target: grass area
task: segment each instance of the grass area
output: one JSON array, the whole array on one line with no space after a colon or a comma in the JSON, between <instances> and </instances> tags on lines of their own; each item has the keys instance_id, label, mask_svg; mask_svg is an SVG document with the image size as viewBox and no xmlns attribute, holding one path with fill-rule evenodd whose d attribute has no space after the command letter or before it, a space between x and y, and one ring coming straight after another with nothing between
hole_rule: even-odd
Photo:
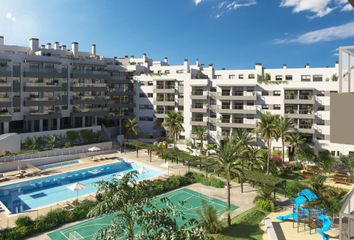
<instances>
[{"instance_id":1,"label":"grass area","mask_svg":"<svg viewBox=\"0 0 354 240\"><path fill-rule=\"evenodd\" d=\"M259 227L259 225L268 214L265 212L254 207L232 219L232 225L224 230L219 234L211 235L217 240L262 240L263 232Z\"/></svg>"}]
</instances>

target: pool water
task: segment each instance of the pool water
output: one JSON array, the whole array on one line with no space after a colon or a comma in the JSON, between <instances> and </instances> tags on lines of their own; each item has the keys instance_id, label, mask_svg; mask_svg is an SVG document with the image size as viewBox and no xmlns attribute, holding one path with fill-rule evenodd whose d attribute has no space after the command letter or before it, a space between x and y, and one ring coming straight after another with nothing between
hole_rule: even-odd
<instances>
[{"instance_id":1,"label":"pool water","mask_svg":"<svg viewBox=\"0 0 354 240\"><path fill-rule=\"evenodd\" d=\"M63 162L55 163L44 165L39 166L36 168L39 168L41 170L52 170L68 166L75 165L81 163L81 161L79 160L70 160L72 161L67 161Z\"/></svg>"},{"instance_id":2,"label":"pool water","mask_svg":"<svg viewBox=\"0 0 354 240\"><path fill-rule=\"evenodd\" d=\"M67 200L76 198L78 192L78 196L80 196L95 193L97 190L96 182L100 180L110 180L120 173L125 173L134 170L144 168L148 171L142 174L138 174L138 180L154 177L162 174L161 170L139 163L129 163L128 160L122 159L118 159L117 162L96 167L88 168L76 171L69 172L36 179L8 185L0 186L0 201L13 213L18 213L56 203ZM79 182L85 185L85 188L77 192L73 192L67 187L77 182Z\"/></svg>"}]
</instances>

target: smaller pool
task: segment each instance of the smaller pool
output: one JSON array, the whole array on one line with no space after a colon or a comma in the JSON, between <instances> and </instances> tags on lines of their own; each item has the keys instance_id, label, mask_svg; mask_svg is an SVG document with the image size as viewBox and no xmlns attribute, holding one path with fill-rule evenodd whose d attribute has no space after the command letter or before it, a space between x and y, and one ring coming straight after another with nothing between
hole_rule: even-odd
<instances>
[{"instance_id":1,"label":"smaller pool","mask_svg":"<svg viewBox=\"0 0 354 240\"><path fill-rule=\"evenodd\" d=\"M66 166L75 165L81 163L81 161L79 160L71 160L73 161L68 161L56 163L50 164L40 166L36 167L39 168L41 170L51 170L61 168Z\"/></svg>"}]
</instances>

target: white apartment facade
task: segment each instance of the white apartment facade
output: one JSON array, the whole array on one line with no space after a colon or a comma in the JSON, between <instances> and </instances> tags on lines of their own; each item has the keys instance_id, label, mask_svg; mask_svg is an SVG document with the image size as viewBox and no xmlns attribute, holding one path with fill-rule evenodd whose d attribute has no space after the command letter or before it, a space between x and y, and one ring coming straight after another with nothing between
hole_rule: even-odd
<instances>
[{"instance_id":1,"label":"white apartment facade","mask_svg":"<svg viewBox=\"0 0 354 240\"><path fill-rule=\"evenodd\" d=\"M70 49L58 43L39 46L39 39L30 39L28 47L5 45L4 38L0 36L0 133L23 131L43 131L97 125L118 126L117 134L124 133L124 119L135 117L138 121L140 132L158 136L162 131L161 125L170 110L180 111L184 118L184 130L181 134L181 139L188 141L193 139L193 126L205 126L207 130L208 140L221 140L238 128L252 130L256 125L262 113L269 112L292 118L298 131L304 135L318 150L325 149L330 151L336 156L354 151L354 145L330 143L330 95L339 92L338 71L338 64L333 67L315 68L306 65L302 68L290 68L286 66L276 69L268 69L257 63L254 68L238 70L217 70L211 65L205 66L197 61L192 64L186 59L179 65L170 65L167 58L160 61L154 61L145 54L141 57L107 58L96 54L96 45L92 45L91 51L85 52L79 51L79 43L73 42ZM280 142L273 142L274 149L281 148Z\"/></svg>"}]
</instances>

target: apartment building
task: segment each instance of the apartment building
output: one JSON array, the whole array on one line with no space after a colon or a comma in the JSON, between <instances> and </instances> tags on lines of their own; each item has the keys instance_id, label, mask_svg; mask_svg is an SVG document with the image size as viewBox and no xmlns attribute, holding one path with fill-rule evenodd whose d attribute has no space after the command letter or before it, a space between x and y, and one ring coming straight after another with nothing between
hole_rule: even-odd
<instances>
[{"instance_id":1,"label":"apartment building","mask_svg":"<svg viewBox=\"0 0 354 240\"><path fill-rule=\"evenodd\" d=\"M251 131L256 125L262 113L269 112L289 117L294 121L296 128L317 150L326 149L332 152L336 156L354 151L354 145L331 142L330 96L337 93L340 87L338 79L338 64L332 67L314 68L307 64L301 68L289 68L285 65L276 69L269 69L258 63L252 69L232 70L217 70L211 65L203 65L198 60L192 64L186 58L181 65L170 65L167 57L160 61L154 61L145 54L141 57L108 58L97 54L95 45L87 52L79 51L79 43L73 42L70 49L57 42L39 46L39 40L31 38L28 47L5 45L4 38L0 36L0 133L42 131L100 125L108 127L117 127L117 134L124 133L124 119L136 117L139 124L139 131L157 136L165 134L162 124L169 111L173 110L181 112L184 118L184 130L181 134L181 139L188 141L194 138L193 129L197 126L206 126L207 141L220 141L237 129L242 128ZM273 149L281 148L280 142L273 142Z\"/></svg>"}]
</instances>

